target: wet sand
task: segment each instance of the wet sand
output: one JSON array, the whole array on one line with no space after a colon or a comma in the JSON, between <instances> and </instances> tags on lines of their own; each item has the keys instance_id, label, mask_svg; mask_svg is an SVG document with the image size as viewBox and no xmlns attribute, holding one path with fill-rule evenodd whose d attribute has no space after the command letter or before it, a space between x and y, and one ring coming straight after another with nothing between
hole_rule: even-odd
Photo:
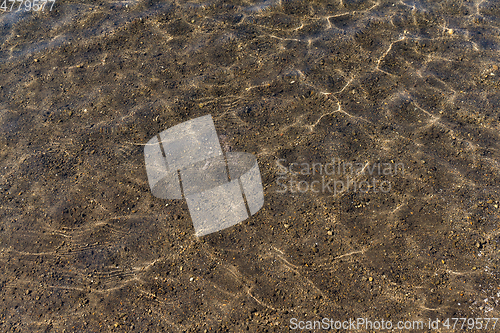
<instances>
[{"instance_id":1,"label":"wet sand","mask_svg":"<svg viewBox=\"0 0 500 333\"><path fill-rule=\"evenodd\" d=\"M343 0L339 1L125 2L56 2L52 12L0 12L0 266L0 331L14 332L287 332L292 318L303 320L367 318L374 320L414 320L499 317L500 128L499 59L500 6L493 1L416 1L410 2ZM253 153L257 158L264 186L265 205L257 214L234 227L197 239L185 201L156 199L150 192L144 163L143 144L161 131L185 121L211 113L224 150ZM390 191L322 191L283 192L277 181L284 166L287 171L292 163L329 163L333 158L340 163L404 163L404 172L376 175L376 180L390 183ZM321 181L321 175L286 173L287 179L306 182ZM374 176L355 174L356 181L371 180ZM346 175L329 175L327 179L340 180Z\"/></svg>"}]
</instances>

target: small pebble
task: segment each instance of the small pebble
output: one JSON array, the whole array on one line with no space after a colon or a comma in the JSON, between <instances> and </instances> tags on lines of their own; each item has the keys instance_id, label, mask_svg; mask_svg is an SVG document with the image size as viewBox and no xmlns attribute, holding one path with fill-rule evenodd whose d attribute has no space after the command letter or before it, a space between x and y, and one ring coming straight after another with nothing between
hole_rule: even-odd
<instances>
[{"instance_id":1,"label":"small pebble","mask_svg":"<svg viewBox=\"0 0 500 333\"><path fill-rule=\"evenodd\" d=\"M373 280L372 276L371 278L370 276L368 279L369 282L372 282Z\"/></svg>"}]
</instances>

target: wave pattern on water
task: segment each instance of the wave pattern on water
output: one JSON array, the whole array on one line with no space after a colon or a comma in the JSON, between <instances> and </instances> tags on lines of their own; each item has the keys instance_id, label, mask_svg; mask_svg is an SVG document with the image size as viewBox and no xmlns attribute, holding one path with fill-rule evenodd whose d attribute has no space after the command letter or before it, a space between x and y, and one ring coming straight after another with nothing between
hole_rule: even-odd
<instances>
[{"instance_id":1,"label":"wave pattern on water","mask_svg":"<svg viewBox=\"0 0 500 333\"><path fill-rule=\"evenodd\" d=\"M5 331L63 330L97 331L120 326L129 331L199 332L205 329L241 331L281 330L292 317L303 319L361 317L413 320L432 317L499 317L498 302L500 140L499 51L500 8L495 1L381 1L349 0L327 1L246 1L102 1L92 4L56 2L54 12L0 12L0 262L5 269L0 274L0 292L8 305L0 311L0 327ZM212 113L224 150L246 151L258 156L267 198L263 210L242 224L202 239L194 237L186 203L160 201L149 194L142 147L150 137L175 124ZM328 163L332 159L368 163L404 162L405 173L383 177L393 185L390 193L279 193L277 159L292 163Z\"/></svg>"}]
</instances>

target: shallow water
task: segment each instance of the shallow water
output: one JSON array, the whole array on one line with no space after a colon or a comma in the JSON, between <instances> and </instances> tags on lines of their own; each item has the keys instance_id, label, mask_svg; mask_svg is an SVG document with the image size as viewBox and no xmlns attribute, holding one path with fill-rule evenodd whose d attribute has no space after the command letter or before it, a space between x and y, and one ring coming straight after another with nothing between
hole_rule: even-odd
<instances>
[{"instance_id":1,"label":"shallow water","mask_svg":"<svg viewBox=\"0 0 500 333\"><path fill-rule=\"evenodd\" d=\"M90 332L115 330L131 332L238 331L288 331L291 317L306 320L368 318L375 320L414 320L499 317L498 271L500 162L499 131L499 44L500 6L494 1L453 2L449 1L209 1L205 2L105 1L88 4L56 1L52 12L0 12L0 262L4 268L0 274L2 331ZM229 229L200 238L196 237L185 201L153 198L146 177L143 145L159 132L188 120L211 113L224 151L248 152L257 156L264 187L265 204L257 214ZM334 193L323 187L293 192L279 185L278 177L310 185L324 175L299 173L292 163L328 164L333 158L340 163L404 163L404 173L369 175L365 173L327 175L327 181L387 181L391 186L387 192L345 190Z\"/></svg>"}]
</instances>

